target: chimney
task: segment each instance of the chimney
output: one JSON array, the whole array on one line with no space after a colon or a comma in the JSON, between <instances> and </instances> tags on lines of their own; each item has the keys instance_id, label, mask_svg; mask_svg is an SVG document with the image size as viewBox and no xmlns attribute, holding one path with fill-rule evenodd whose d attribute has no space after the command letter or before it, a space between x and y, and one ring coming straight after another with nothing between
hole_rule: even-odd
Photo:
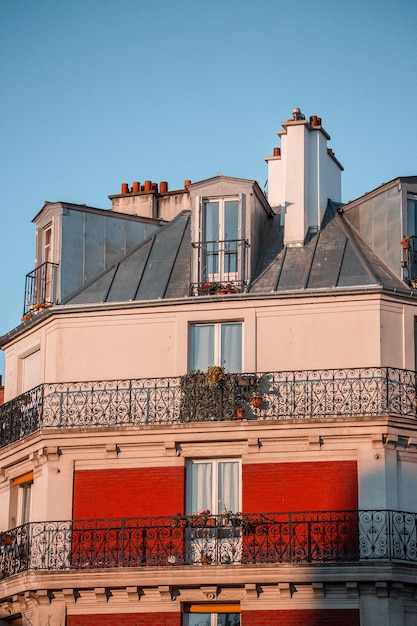
<instances>
[{"instance_id":1,"label":"chimney","mask_svg":"<svg viewBox=\"0 0 417 626\"><path fill-rule=\"evenodd\" d=\"M321 118L313 115L308 122L298 107L292 111L292 118L282 123L283 130L277 133L281 140L281 150L274 149L274 155L265 159L268 164L268 201L273 209L282 211L284 227L284 244L291 246L303 246L309 230L319 230L328 200L341 202L341 172L343 168L327 145L330 137L321 125Z\"/></svg>"}]
</instances>

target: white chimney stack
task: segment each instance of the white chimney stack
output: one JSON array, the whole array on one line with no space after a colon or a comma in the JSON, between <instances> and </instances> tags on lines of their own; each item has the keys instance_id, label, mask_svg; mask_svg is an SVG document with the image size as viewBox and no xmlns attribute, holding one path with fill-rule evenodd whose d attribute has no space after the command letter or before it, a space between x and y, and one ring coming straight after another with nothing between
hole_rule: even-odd
<instances>
[{"instance_id":1,"label":"white chimney stack","mask_svg":"<svg viewBox=\"0 0 417 626\"><path fill-rule=\"evenodd\" d=\"M309 230L319 230L328 201L341 202L341 173L344 169L326 144L330 137L321 126L321 118L313 115L308 122L299 109L294 108L292 119L282 123L283 130L277 133L281 140L281 149L275 147L273 156L265 159L268 164L268 200L273 209L281 209L284 219L284 245L303 246Z\"/></svg>"}]
</instances>

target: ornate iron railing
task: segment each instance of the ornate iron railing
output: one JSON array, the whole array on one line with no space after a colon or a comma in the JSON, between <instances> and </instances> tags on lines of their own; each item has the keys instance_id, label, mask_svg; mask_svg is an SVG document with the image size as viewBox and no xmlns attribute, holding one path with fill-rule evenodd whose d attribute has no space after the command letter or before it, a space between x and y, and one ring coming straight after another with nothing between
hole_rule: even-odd
<instances>
[{"instance_id":1,"label":"ornate iron railing","mask_svg":"<svg viewBox=\"0 0 417 626\"><path fill-rule=\"evenodd\" d=\"M244 239L230 240L221 240L197 242L193 242L192 246L197 256L197 269L198 281L190 284L190 295L207 295L219 293L235 293L243 291L247 285L248 271L247 267L248 259L246 251L249 246L248 241Z\"/></svg>"},{"instance_id":2,"label":"ornate iron railing","mask_svg":"<svg viewBox=\"0 0 417 626\"><path fill-rule=\"evenodd\" d=\"M415 418L417 409L416 372L386 367L372 367L332 370L314 370L275 372L264 374L225 374L222 380L214 385L209 384L204 373L192 373L177 377L66 383L46 383L0 406L0 448L43 428L111 427L230 420L245 418L249 420L258 419L348 418L360 416L388 415Z\"/></svg>"},{"instance_id":3,"label":"ornate iron railing","mask_svg":"<svg viewBox=\"0 0 417 626\"><path fill-rule=\"evenodd\" d=\"M154 517L131 519L101 519L77 521L32 522L0 534L0 572L5 576L29 570L69 570L126 567L166 567L190 565L237 565L293 563L330 563L372 561L417 562L417 514L390 510L361 510L324 512L203 515Z\"/></svg>"},{"instance_id":4,"label":"ornate iron railing","mask_svg":"<svg viewBox=\"0 0 417 626\"><path fill-rule=\"evenodd\" d=\"M25 288L25 298L23 312L23 317L28 319L36 313L56 303L57 299L57 280L58 264L49 262L45 262L26 275Z\"/></svg>"}]
</instances>

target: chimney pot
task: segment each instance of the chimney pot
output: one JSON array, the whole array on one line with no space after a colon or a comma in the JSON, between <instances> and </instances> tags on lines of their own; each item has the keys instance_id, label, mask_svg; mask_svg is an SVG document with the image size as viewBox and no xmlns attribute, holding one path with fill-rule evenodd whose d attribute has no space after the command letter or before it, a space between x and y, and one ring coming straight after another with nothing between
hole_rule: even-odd
<instances>
[{"instance_id":1,"label":"chimney pot","mask_svg":"<svg viewBox=\"0 0 417 626\"><path fill-rule=\"evenodd\" d=\"M122 183L121 188L121 194L125 194L129 193L128 183Z\"/></svg>"},{"instance_id":2,"label":"chimney pot","mask_svg":"<svg viewBox=\"0 0 417 626\"><path fill-rule=\"evenodd\" d=\"M168 183L165 181L161 181L159 186L160 192L161 193L166 193L168 190Z\"/></svg>"},{"instance_id":3,"label":"chimney pot","mask_svg":"<svg viewBox=\"0 0 417 626\"><path fill-rule=\"evenodd\" d=\"M310 125L313 126L313 127L318 125L317 122L318 119L317 116L314 115L310 117Z\"/></svg>"},{"instance_id":4,"label":"chimney pot","mask_svg":"<svg viewBox=\"0 0 417 626\"><path fill-rule=\"evenodd\" d=\"M158 184L156 183L152 183L151 186L152 191L153 191L157 192L158 190Z\"/></svg>"},{"instance_id":5,"label":"chimney pot","mask_svg":"<svg viewBox=\"0 0 417 626\"><path fill-rule=\"evenodd\" d=\"M152 182L150 180L146 180L144 184L144 191L147 192L151 191L152 186Z\"/></svg>"},{"instance_id":6,"label":"chimney pot","mask_svg":"<svg viewBox=\"0 0 417 626\"><path fill-rule=\"evenodd\" d=\"M278 147L274 147L273 152L273 156L281 156L281 149Z\"/></svg>"},{"instance_id":7,"label":"chimney pot","mask_svg":"<svg viewBox=\"0 0 417 626\"><path fill-rule=\"evenodd\" d=\"M140 190L140 183L136 181L133 183L132 189L133 193L138 193Z\"/></svg>"},{"instance_id":8,"label":"chimney pot","mask_svg":"<svg viewBox=\"0 0 417 626\"><path fill-rule=\"evenodd\" d=\"M189 179L185 180L184 181L184 187L186 187L191 184L191 180L187 180Z\"/></svg>"}]
</instances>

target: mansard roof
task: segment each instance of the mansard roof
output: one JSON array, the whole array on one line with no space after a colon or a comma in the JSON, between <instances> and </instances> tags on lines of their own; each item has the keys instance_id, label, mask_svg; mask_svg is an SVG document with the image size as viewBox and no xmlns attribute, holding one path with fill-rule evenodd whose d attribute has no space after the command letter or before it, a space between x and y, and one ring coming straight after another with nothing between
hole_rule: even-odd
<instances>
[{"instance_id":1,"label":"mansard roof","mask_svg":"<svg viewBox=\"0 0 417 626\"><path fill-rule=\"evenodd\" d=\"M329 202L320 231L310 233L304 247L285 247L283 241L283 231L278 214L269 220L269 227L263 236L254 274L247 291L253 294L274 293L278 295L291 292L307 293L330 290L345 290L378 288L411 293L409 288L384 264L340 213L337 205ZM93 281L65 300L62 304L84 304L141 301L186 297L190 295L191 265L191 211L184 211L138 246L132 252Z\"/></svg>"}]
</instances>

